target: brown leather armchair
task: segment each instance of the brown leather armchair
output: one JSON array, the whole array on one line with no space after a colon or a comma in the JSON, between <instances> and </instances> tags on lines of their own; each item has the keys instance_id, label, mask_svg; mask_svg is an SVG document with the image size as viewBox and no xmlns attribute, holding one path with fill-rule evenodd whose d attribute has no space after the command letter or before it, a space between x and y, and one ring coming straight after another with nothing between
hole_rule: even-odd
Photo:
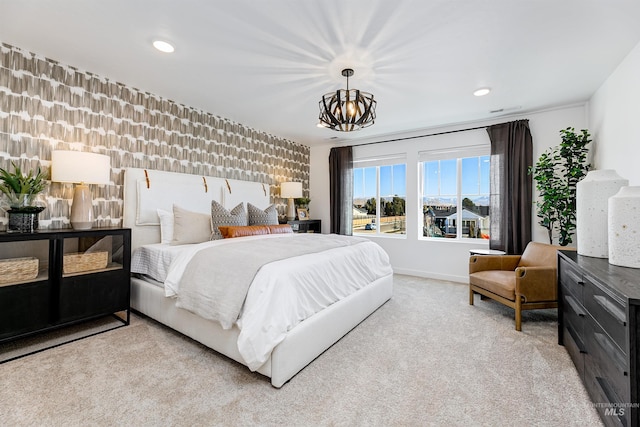
<instances>
[{"instance_id":1,"label":"brown leather armchair","mask_svg":"<svg viewBox=\"0 0 640 427\"><path fill-rule=\"evenodd\" d=\"M490 298L510 307L515 310L515 327L517 331L521 331L521 311L533 309L554 308L558 307L557 296L557 250L568 248L535 242L530 242L522 255L475 255L470 257L469 264L469 304L474 305L474 293Z\"/></svg>"}]
</instances>

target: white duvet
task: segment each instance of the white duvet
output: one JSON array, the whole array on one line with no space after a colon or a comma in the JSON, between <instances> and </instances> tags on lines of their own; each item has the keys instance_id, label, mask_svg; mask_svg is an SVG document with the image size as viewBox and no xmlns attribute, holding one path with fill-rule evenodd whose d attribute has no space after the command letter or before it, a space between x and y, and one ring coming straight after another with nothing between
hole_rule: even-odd
<instances>
[{"instance_id":1,"label":"white duvet","mask_svg":"<svg viewBox=\"0 0 640 427\"><path fill-rule=\"evenodd\" d=\"M283 260L272 262L260 268L253 280L237 323L239 329L238 348L248 367L252 370L256 370L266 362L275 346L282 341L289 330L305 319L372 282L393 273L387 256L380 246L366 239L362 239L359 243L322 252L298 256ZM178 255L173 257L165 281L165 294L170 297L180 295L180 279L188 263L195 253L213 245L233 244L234 239L207 242L195 245L185 245ZM239 239L244 240L283 237L282 235L244 237ZM297 234L290 234L287 238L296 238Z\"/></svg>"}]
</instances>

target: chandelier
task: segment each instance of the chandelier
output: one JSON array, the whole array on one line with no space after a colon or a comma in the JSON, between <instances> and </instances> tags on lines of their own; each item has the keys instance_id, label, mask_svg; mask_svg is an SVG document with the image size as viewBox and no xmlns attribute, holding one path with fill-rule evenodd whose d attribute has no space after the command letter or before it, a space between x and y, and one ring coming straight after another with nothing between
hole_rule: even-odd
<instances>
[{"instance_id":1,"label":"chandelier","mask_svg":"<svg viewBox=\"0 0 640 427\"><path fill-rule=\"evenodd\" d=\"M342 75L347 78L347 89L340 89L333 93L328 93L324 95L319 103L320 112L319 117L319 126L346 132L358 130L369 126L373 124L376 116L375 114L376 102L372 94L355 89L349 89L349 77L353 76L355 70L347 68L342 70Z\"/></svg>"}]
</instances>

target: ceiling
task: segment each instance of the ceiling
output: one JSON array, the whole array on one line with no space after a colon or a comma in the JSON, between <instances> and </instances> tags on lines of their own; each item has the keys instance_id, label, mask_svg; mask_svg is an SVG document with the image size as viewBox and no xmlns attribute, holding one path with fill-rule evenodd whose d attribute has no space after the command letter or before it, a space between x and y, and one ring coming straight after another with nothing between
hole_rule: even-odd
<instances>
[{"instance_id":1,"label":"ceiling","mask_svg":"<svg viewBox=\"0 0 640 427\"><path fill-rule=\"evenodd\" d=\"M375 138L410 131L481 120L585 102L640 40L640 0L196 0L120 0L98 1L76 0L0 0L0 41L240 123L247 126L308 145ZM360 131L344 133L318 127L318 102L323 94L347 86L340 72L345 66L356 70L349 87L373 93L378 103L376 124ZM172 42L176 50L173 54L160 53L150 45L156 37ZM493 90L488 96L476 97L471 92L485 85Z\"/></svg>"}]
</instances>

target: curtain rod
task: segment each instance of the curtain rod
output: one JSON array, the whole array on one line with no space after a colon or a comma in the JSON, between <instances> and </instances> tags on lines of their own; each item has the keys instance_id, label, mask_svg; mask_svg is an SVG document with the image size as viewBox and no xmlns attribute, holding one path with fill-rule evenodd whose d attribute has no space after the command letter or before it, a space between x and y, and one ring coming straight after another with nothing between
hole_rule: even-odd
<instances>
[{"instance_id":1,"label":"curtain rod","mask_svg":"<svg viewBox=\"0 0 640 427\"><path fill-rule=\"evenodd\" d=\"M353 146L362 146L371 145L390 142L394 142L413 139L447 134L468 131L481 129L485 129L489 126L479 126L470 128L446 131L436 133L420 135L399 138L380 141L372 142L361 144L356 144Z\"/></svg>"}]
</instances>

